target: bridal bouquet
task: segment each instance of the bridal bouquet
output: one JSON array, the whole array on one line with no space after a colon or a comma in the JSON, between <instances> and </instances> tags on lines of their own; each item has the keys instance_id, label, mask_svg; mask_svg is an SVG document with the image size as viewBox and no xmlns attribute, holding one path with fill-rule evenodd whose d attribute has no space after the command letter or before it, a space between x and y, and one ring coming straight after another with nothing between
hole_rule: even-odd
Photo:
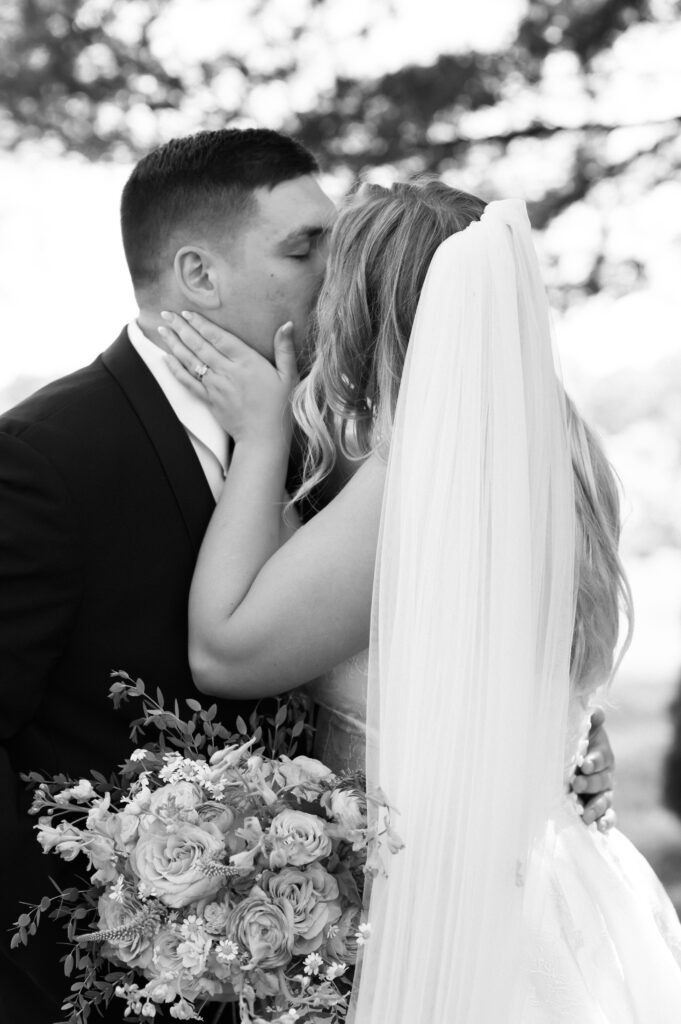
<instances>
[{"instance_id":1,"label":"bridal bouquet","mask_svg":"<svg viewBox=\"0 0 681 1024\"><path fill-rule=\"evenodd\" d=\"M197 1011L209 1000L237 998L242 1024L340 1022L345 1018L351 982L349 976L359 948L368 938L368 926L361 923L363 877L383 869L383 848L395 852L401 845L389 826L389 808L380 793L373 798L381 811L382 827L367 824L367 799L361 775L338 777L320 762L305 756L264 756L263 724L257 724L250 738L244 720L237 720L238 735L230 736L215 719L216 707L204 710L197 700L186 701L193 716L183 722L177 706L166 710L160 693L152 700L141 681L116 672L111 692L115 705L132 697L142 699L143 713L131 730L135 742L152 725L159 731L157 740L136 748L110 781L93 772L90 779L45 778L34 772L28 778L36 787L31 811L38 815L37 838L44 850L70 861L81 855L87 860L88 878L83 888L60 889L20 916L12 944L26 943L45 913L63 921L71 949L63 958L65 974L73 980L62 1009L73 1024L87 1021L91 1009L118 997L127 1020L140 1021L155 1017L162 1005L178 1020L201 1020ZM292 705L284 703L264 724L270 748L295 750L296 741L309 726Z\"/></svg>"}]
</instances>

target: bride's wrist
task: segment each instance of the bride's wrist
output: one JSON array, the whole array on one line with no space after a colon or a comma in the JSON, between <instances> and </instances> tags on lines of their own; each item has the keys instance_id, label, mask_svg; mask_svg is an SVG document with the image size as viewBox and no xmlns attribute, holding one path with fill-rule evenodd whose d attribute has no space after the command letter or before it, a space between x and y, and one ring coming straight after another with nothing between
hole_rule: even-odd
<instances>
[{"instance_id":1,"label":"bride's wrist","mask_svg":"<svg viewBox=\"0 0 681 1024\"><path fill-rule=\"evenodd\" d=\"M260 457L274 460L278 459L288 463L291 439L283 435L265 434L261 435L247 435L234 440L234 454L238 451L253 457Z\"/></svg>"}]
</instances>

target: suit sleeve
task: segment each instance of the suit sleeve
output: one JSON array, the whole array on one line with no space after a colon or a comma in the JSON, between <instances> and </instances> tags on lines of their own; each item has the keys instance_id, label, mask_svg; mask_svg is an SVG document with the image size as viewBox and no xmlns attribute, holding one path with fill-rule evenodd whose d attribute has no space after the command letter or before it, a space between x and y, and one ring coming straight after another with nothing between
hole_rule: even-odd
<instances>
[{"instance_id":1,"label":"suit sleeve","mask_svg":"<svg viewBox=\"0 0 681 1024\"><path fill-rule=\"evenodd\" d=\"M0 742L7 742L31 718L40 702L52 667L64 650L81 589L81 548L77 542L77 527L72 502L59 476L44 456L20 438L0 432Z\"/></svg>"}]
</instances>

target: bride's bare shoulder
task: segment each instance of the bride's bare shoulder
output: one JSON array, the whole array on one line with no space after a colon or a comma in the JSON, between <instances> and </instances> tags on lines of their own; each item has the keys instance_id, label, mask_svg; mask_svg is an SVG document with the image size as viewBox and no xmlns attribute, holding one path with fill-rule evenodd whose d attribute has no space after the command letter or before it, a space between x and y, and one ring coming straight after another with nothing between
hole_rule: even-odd
<instances>
[{"instance_id":1,"label":"bride's bare shoulder","mask_svg":"<svg viewBox=\"0 0 681 1024\"><path fill-rule=\"evenodd\" d=\"M387 464L379 455L374 453L369 456L357 467L332 500L307 523L303 531L317 536L320 532L346 534L346 541L354 544L361 539L355 532L359 530L362 542L371 533L373 524L377 526L380 516Z\"/></svg>"},{"instance_id":2,"label":"bride's bare shoulder","mask_svg":"<svg viewBox=\"0 0 681 1024\"><path fill-rule=\"evenodd\" d=\"M372 452L358 467L338 495L333 503L338 502L342 504L350 503L355 504L368 502L372 503L381 502L387 467L387 459L379 452Z\"/></svg>"}]
</instances>

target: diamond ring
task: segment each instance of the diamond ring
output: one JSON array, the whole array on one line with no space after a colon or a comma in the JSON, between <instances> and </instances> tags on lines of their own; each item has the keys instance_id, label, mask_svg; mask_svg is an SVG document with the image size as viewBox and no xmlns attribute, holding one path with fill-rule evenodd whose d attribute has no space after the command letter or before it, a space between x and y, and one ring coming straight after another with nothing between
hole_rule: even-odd
<instances>
[{"instance_id":1,"label":"diamond ring","mask_svg":"<svg viewBox=\"0 0 681 1024\"><path fill-rule=\"evenodd\" d=\"M195 369L194 374L197 379L200 383L203 383L203 379L208 371L209 367L206 363L201 364Z\"/></svg>"}]
</instances>

